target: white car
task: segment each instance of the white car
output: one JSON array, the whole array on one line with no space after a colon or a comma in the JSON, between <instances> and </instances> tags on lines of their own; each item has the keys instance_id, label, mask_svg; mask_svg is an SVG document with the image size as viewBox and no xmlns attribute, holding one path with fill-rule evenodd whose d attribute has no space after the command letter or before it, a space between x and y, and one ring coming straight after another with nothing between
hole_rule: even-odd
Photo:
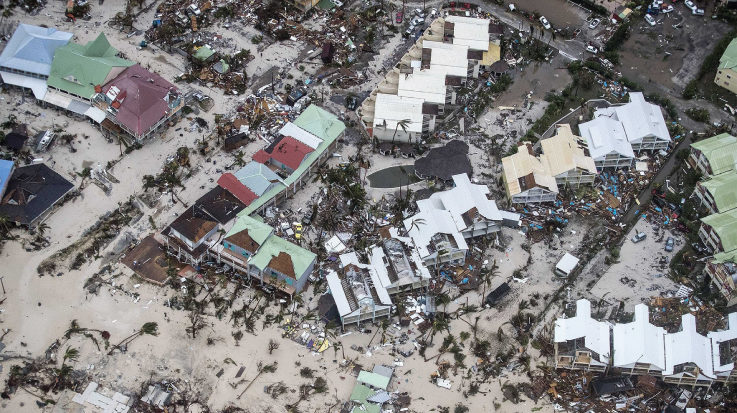
<instances>
[{"instance_id":1,"label":"white car","mask_svg":"<svg viewBox=\"0 0 737 413\"><path fill-rule=\"evenodd\" d=\"M343 6L343 2L339 0L332 0L333 3L336 8L339 8Z\"/></svg>"},{"instance_id":2,"label":"white car","mask_svg":"<svg viewBox=\"0 0 737 413\"><path fill-rule=\"evenodd\" d=\"M430 12L430 17L434 17L433 18L437 15L437 10L436 8L432 8Z\"/></svg>"},{"instance_id":3,"label":"white car","mask_svg":"<svg viewBox=\"0 0 737 413\"><path fill-rule=\"evenodd\" d=\"M697 6L690 0L685 0L684 5L688 8L692 10L692 12L697 9Z\"/></svg>"},{"instance_id":4,"label":"white car","mask_svg":"<svg viewBox=\"0 0 737 413\"><path fill-rule=\"evenodd\" d=\"M192 3L194 4L190 4L188 8L189 11L196 16L199 16L201 13L201 11L196 4Z\"/></svg>"},{"instance_id":5,"label":"white car","mask_svg":"<svg viewBox=\"0 0 737 413\"><path fill-rule=\"evenodd\" d=\"M597 54L598 52L598 50L595 46L591 45L587 45L586 50L586 51L591 53L593 54Z\"/></svg>"},{"instance_id":6,"label":"white car","mask_svg":"<svg viewBox=\"0 0 737 413\"><path fill-rule=\"evenodd\" d=\"M645 14L644 19L645 17L646 22L652 26L655 26L656 22L654 17L653 16L649 14Z\"/></svg>"},{"instance_id":7,"label":"white car","mask_svg":"<svg viewBox=\"0 0 737 413\"><path fill-rule=\"evenodd\" d=\"M545 16L541 16L539 20L545 29L550 30L551 28L551 26L547 19L546 20Z\"/></svg>"},{"instance_id":8,"label":"white car","mask_svg":"<svg viewBox=\"0 0 737 413\"><path fill-rule=\"evenodd\" d=\"M662 8L661 11L663 13L669 13L673 11L674 11L674 6L671 4Z\"/></svg>"},{"instance_id":9,"label":"white car","mask_svg":"<svg viewBox=\"0 0 737 413\"><path fill-rule=\"evenodd\" d=\"M424 12L420 9L418 8L414 10L414 14L419 17L424 18L425 16Z\"/></svg>"},{"instance_id":10,"label":"white car","mask_svg":"<svg viewBox=\"0 0 737 413\"><path fill-rule=\"evenodd\" d=\"M601 22L602 21L598 18L592 19L589 25L590 30L591 29L595 29Z\"/></svg>"},{"instance_id":11,"label":"white car","mask_svg":"<svg viewBox=\"0 0 737 413\"><path fill-rule=\"evenodd\" d=\"M692 14L695 15L699 16L703 16L705 13L704 9L698 8L692 10Z\"/></svg>"}]
</instances>

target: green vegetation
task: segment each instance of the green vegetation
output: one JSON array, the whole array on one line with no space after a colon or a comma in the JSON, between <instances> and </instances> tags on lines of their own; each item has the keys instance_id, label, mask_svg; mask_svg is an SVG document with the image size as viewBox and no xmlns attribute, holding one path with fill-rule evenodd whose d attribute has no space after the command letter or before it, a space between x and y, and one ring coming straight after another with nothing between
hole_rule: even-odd
<instances>
[{"instance_id":1,"label":"green vegetation","mask_svg":"<svg viewBox=\"0 0 737 413\"><path fill-rule=\"evenodd\" d=\"M726 99L731 103L735 102L734 95L731 93L714 84L713 80L719 65L719 60L731 41L737 36L737 30L733 30L725 35L716 45L713 50L703 61L696 77L687 84L682 93L683 99L692 99L701 94L708 100L721 105L718 98L722 97Z\"/></svg>"},{"instance_id":2,"label":"green vegetation","mask_svg":"<svg viewBox=\"0 0 737 413\"><path fill-rule=\"evenodd\" d=\"M705 123L710 121L710 115L707 109L701 108L690 108L685 111L688 117L698 122Z\"/></svg>"}]
</instances>

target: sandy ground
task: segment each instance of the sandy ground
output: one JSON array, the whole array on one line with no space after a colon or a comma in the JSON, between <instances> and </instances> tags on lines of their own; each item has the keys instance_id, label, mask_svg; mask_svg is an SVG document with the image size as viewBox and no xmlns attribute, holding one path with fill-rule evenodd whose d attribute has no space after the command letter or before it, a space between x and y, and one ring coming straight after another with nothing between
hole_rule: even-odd
<instances>
[{"instance_id":1,"label":"sandy ground","mask_svg":"<svg viewBox=\"0 0 737 413\"><path fill-rule=\"evenodd\" d=\"M126 393L137 392L141 382L150 379L186 379L189 387L200 393L202 401L215 410L232 404L260 412L280 412L299 395L290 392L275 400L263 392L264 386L283 380L292 390L309 381L294 373L306 365L328 380L329 391L300 404L302 411L325 411L347 400L356 379L339 363L344 357L369 369L375 364L393 364L397 356L391 354L391 346L380 346L375 333L364 333L351 326L349 335L338 338L344 351L329 349L320 356L293 342L281 338L281 330L275 326L257 329L257 334L246 333L237 345L231 334L237 330L225 317L220 321L210 307L205 318L207 325L194 340L185 333L188 313L167 308L165 303L180 292L139 282L122 264L114 265L115 278L96 295L85 293L84 282L100 268L101 260L89 262L76 271L63 271L63 276L38 278L35 267L44 259L74 241L101 216L133 196L141 195L142 175L157 173L179 145L192 147L209 132L192 127L192 119L182 120L162 137L120 158L118 144L105 141L93 125L35 105L16 92L1 95L0 112L4 116L13 113L37 131L56 125L78 134L73 154L67 146L56 145L42 156L59 172L81 184L76 174L87 166L118 161L110 171L120 181L107 196L97 186L87 183L80 198L61 207L47 221L50 247L30 253L18 242L7 242L0 253L7 296L1 307L0 325L11 330L4 338L5 353L36 357L65 332L73 318L83 327L110 330L113 344L138 329L144 322L157 321L160 331L159 337L144 336L136 340L125 354L106 355L87 340L75 337L62 345L79 348L81 355L73 367L86 370L103 386ZM495 351L519 346L509 335L498 341L497 330L511 331L507 320L519 310L518 302L539 297L530 311L538 313L561 283L551 271L564 252L577 250L588 224L573 222L548 245L538 243L525 252L526 237L516 230L504 229L501 248L485 252L489 263L496 261L500 269L487 292L506 281L518 270L521 282L511 281L512 293L496 307L481 311L478 335L490 339ZM463 372L451 376L452 390L441 389L430 383L430 375L438 367L415 353L399 366L389 389L410 392L413 411L423 412L462 401L475 412L553 411L548 401L513 403L502 401L501 383L528 380L518 368L484 384L479 395L467 399L461 392L469 387ZM183 71L183 58L169 55L153 47L139 51L135 49L142 36L127 37L107 26L81 22L74 26L61 20L60 4L52 4L36 17L22 16L22 22L51 24L76 34L75 41L89 41L103 29L115 47L170 80ZM495 106L520 106L531 91L535 103L530 111L496 133L520 131L545 108L541 98L550 89L559 89L568 82L567 72L556 70L556 63L529 68ZM259 57L248 66L248 73L253 79L275 67L300 75L294 65L305 45L294 42L257 46L249 42L254 30L246 26L227 36L231 49L246 48ZM103 256L154 231L148 216L160 230L186 207L164 195L153 209L145 209L143 217L120 234L104 249ZM231 155L219 153L205 157L192 155L193 172L178 196L187 203L213 187L215 179L234 162ZM619 288L621 273L639 269L642 250L625 242L620 260L600 283L610 279ZM212 126L215 113L231 114L242 97L226 95L205 86L194 86L214 98L214 109L198 114ZM21 391L0 404L2 410L15 412L38 411L31 396ZM237 396L255 376L258 362L279 362L276 373L262 375L239 400ZM104 22L119 9L120 1L107 0L104 8L93 6L93 21ZM312 184L293 197L283 208L299 209L320 189ZM412 161L376 155L371 158L371 171ZM448 305L449 312L466 303L480 305L483 294L473 291ZM396 35L374 60L377 68L384 65L401 38ZM319 293L310 289L297 317L316 307ZM377 200L396 191L368 188L369 199ZM461 320L451 322L454 336L471 329ZM264 145L257 141L242 149L247 158ZM472 146L471 157L474 166L488 161ZM280 342L280 348L268 355L267 344L271 338ZM236 306L249 301L254 292L247 290L236 301ZM485 114L483 122L492 123L499 116L495 109ZM356 151L355 146L339 148L344 160ZM426 355L434 356L443 337L437 337ZM13 362L4 362L0 380L4 381ZM139 22L151 21L153 10L139 17ZM240 380L233 377L241 366L247 368ZM325 103L335 114L341 110L335 103ZM473 356L466 358L466 366L474 365ZM274 315L279 309L273 306L266 311ZM361 352L350 349L352 345L364 348ZM452 360L452 355L444 355L439 360ZM419 183L411 187L416 190L427 184ZM372 83L360 86L370 91ZM408 331L412 340L418 332ZM231 285L218 293L225 295ZM401 348L412 348L411 341Z\"/></svg>"}]
</instances>

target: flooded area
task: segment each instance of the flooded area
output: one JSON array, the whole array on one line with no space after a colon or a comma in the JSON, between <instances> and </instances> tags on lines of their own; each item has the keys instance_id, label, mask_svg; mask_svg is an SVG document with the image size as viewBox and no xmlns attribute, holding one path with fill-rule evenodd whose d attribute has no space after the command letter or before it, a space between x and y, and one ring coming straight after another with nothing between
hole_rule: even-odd
<instances>
[{"instance_id":1,"label":"flooded area","mask_svg":"<svg viewBox=\"0 0 737 413\"><path fill-rule=\"evenodd\" d=\"M414 173L414 165L399 165L380 170L368 176L371 188L394 188L406 185L421 181Z\"/></svg>"},{"instance_id":2,"label":"flooded area","mask_svg":"<svg viewBox=\"0 0 737 413\"><path fill-rule=\"evenodd\" d=\"M513 2L517 8L530 12L537 12L546 17L554 28L575 27L581 26L586 18L589 14L586 10L572 3L562 0L514 0Z\"/></svg>"},{"instance_id":3,"label":"flooded area","mask_svg":"<svg viewBox=\"0 0 737 413\"><path fill-rule=\"evenodd\" d=\"M495 102L494 106L521 106L528 99L532 97L542 98L549 92L559 93L563 89L572 81L567 69L567 61L559 56L555 56L549 63L534 63L513 74L515 81L510 86L506 93L502 94Z\"/></svg>"}]
</instances>

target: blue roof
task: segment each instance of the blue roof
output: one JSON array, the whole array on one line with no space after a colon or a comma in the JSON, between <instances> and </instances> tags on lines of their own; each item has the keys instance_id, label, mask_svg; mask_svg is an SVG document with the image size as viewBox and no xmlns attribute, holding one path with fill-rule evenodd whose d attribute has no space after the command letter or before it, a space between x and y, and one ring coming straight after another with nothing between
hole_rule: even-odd
<instances>
[{"instance_id":1,"label":"blue roof","mask_svg":"<svg viewBox=\"0 0 737 413\"><path fill-rule=\"evenodd\" d=\"M59 31L53 28L46 28L24 24L20 24L0 56L0 66L48 76L56 49L67 44L73 36L71 33Z\"/></svg>"},{"instance_id":2,"label":"blue roof","mask_svg":"<svg viewBox=\"0 0 737 413\"><path fill-rule=\"evenodd\" d=\"M12 174L14 164L12 161L4 160L0 160L0 198L1 198L8 183Z\"/></svg>"},{"instance_id":3,"label":"blue roof","mask_svg":"<svg viewBox=\"0 0 737 413\"><path fill-rule=\"evenodd\" d=\"M252 161L237 171L233 174L240 182L251 190L258 196L260 196L270 188L273 183L281 183L282 179L274 172L269 167L258 162Z\"/></svg>"}]
</instances>

